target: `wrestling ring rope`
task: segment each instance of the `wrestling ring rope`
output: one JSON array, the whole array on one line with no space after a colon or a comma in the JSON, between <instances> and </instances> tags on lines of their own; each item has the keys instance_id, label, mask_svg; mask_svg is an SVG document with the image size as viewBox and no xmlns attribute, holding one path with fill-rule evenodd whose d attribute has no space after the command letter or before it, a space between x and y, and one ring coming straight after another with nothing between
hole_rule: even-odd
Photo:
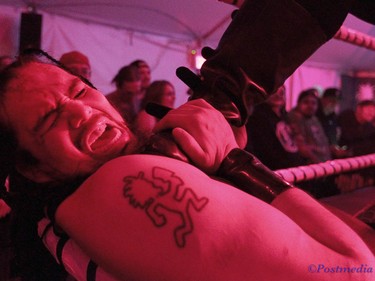
<instances>
[{"instance_id":1,"label":"wrestling ring rope","mask_svg":"<svg viewBox=\"0 0 375 281\"><path fill-rule=\"evenodd\" d=\"M348 172L375 166L375 154L370 154L362 156L350 158L338 159L333 160L322 163L304 166L295 167L287 169L283 169L274 171L285 180L291 183L301 182L320 178L332 175L336 175L341 173ZM355 30L342 26L340 28L333 38L375 51L375 37L373 37Z\"/></svg>"},{"instance_id":2,"label":"wrestling ring rope","mask_svg":"<svg viewBox=\"0 0 375 281\"><path fill-rule=\"evenodd\" d=\"M317 164L302 166L294 167L286 169L281 169L274 172L285 180L291 183L303 182L304 181L312 180L332 175L340 174L346 172L350 172L371 167L375 166L375 154L370 154L356 157L332 160Z\"/></svg>"},{"instance_id":3,"label":"wrestling ring rope","mask_svg":"<svg viewBox=\"0 0 375 281\"><path fill-rule=\"evenodd\" d=\"M52 224L46 217L38 223L38 233L46 247L54 257L57 262L62 266L73 276L78 280L91 281L115 281L116 279L106 272L100 267L95 264L82 250L75 242L70 239L61 238L55 234ZM351 158L337 159L317 164L295 167L287 169L276 170L275 173L290 183L296 183L325 177L338 174L352 172L371 167L375 167L375 154L370 154ZM375 39L362 33L349 29L342 26L333 38L373 50L375 50ZM368 206L367 211L375 212L370 210L375 207ZM354 217L361 217L359 211ZM362 218L363 222L367 220Z\"/></svg>"},{"instance_id":4,"label":"wrestling ring rope","mask_svg":"<svg viewBox=\"0 0 375 281\"><path fill-rule=\"evenodd\" d=\"M344 26L343 25L335 35L334 38L338 40L340 40L346 42L375 51L375 38L368 35L352 29L350 29Z\"/></svg>"}]
</instances>

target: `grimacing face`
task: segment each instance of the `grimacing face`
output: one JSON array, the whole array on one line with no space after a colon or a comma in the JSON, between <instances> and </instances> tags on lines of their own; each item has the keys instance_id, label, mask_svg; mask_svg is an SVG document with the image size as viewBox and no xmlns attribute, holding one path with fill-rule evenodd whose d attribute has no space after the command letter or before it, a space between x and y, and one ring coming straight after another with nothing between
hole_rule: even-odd
<instances>
[{"instance_id":1,"label":"grimacing face","mask_svg":"<svg viewBox=\"0 0 375 281\"><path fill-rule=\"evenodd\" d=\"M118 156L132 153L136 146L136 139L118 113L108 102L103 94L87 85L77 77L68 73L56 66L37 62L32 62L18 69L18 76L10 81L4 102L5 112L8 124L14 129L20 147L33 155L39 163L36 167L22 167L21 162L17 166L18 170L28 178L37 182L57 181L73 179L79 176L89 175L106 162Z\"/></svg>"}]
</instances>

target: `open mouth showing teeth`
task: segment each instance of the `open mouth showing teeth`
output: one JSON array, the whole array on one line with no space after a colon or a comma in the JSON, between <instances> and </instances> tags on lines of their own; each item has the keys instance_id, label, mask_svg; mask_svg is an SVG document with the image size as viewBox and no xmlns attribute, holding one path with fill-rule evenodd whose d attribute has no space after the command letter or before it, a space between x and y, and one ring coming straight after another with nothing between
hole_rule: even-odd
<instances>
[{"instance_id":1,"label":"open mouth showing teeth","mask_svg":"<svg viewBox=\"0 0 375 281\"><path fill-rule=\"evenodd\" d=\"M120 138L121 134L121 133L118 129L102 124L104 125L98 127L92 135L91 134L89 145L92 151L99 152L111 149L111 146Z\"/></svg>"}]
</instances>

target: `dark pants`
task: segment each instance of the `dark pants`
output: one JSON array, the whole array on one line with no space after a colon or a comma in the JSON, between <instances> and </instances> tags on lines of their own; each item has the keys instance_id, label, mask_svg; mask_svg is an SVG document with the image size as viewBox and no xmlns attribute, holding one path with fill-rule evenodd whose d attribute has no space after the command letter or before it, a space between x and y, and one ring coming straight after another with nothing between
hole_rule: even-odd
<instances>
[{"instance_id":1,"label":"dark pants","mask_svg":"<svg viewBox=\"0 0 375 281\"><path fill-rule=\"evenodd\" d=\"M10 216L8 215L7 217L3 218L0 219L0 280L11 280L11 264L14 257L14 250L11 239L10 230Z\"/></svg>"}]
</instances>

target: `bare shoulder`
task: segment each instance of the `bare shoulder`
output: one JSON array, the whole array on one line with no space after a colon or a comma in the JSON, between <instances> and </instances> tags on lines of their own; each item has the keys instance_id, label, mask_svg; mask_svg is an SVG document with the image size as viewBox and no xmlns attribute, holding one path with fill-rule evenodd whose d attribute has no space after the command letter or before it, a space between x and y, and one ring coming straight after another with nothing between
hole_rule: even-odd
<instances>
[{"instance_id":1,"label":"bare shoulder","mask_svg":"<svg viewBox=\"0 0 375 281\"><path fill-rule=\"evenodd\" d=\"M275 208L229 185L211 178L193 166L178 160L157 156L139 155L123 156L109 162L101 168L60 205L56 213L56 221L73 240L94 260L107 271L122 280L206 280L210 281L239 280L272 280L272 271L264 271L262 261L272 268L280 263L280 257L286 252L293 252L293 261L285 265L288 278L291 267L301 269L303 251L306 240L305 234L288 218ZM278 243L273 243L276 234ZM283 234L279 237L280 228Z\"/></svg>"},{"instance_id":2,"label":"bare shoulder","mask_svg":"<svg viewBox=\"0 0 375 281\"><path fill-rule=\"evenodd\" d=\"M161 156L147 155L129 155L114 159L105 164L92 175L68 198L61 204L70 208L74 205L80 206L83 199L87 202L94 202L95 205L100 203L100 207L111 206L124 198L130 196L156 196L165 195L169 192L173 192L174 189L180 192L186 188L194 189L198 186L208 186L214 184L212 179L195 167L187 163L177 160Z\"/></svg>"},{"instance_id":3,"label":"bare shoulder","mask_svg":"<svg viewBox=\"0 0 375 281\"><path fill-rule=\"evenodd\" d=\"M200 171L191 165L182 161L167 157L163 156L143 154L135 154L133 155L128 155L116 158L108 162L97 171L103 170L110 169L118 167L122 167L125 165L132 164L127 168L137 167L141 167L150 166L155 164L164 165L168 165L187 168L190 167Z\"/></svg>"},{"instance_id":4,"label":"bare shoulder","mask_svg":"<svg viewBox=\"0 0 375 281\"><path fill-rule=\"evenodd\" d=\"M217 248L221 249L220 259L224 264L231 248L224 245L236 243L240 232L239 225L252 225L245 222L250 218L247 209L253 205L247 200L243 201L244 197L241 192L228 185L212 179L195 167L178 160L157 156L133 155L119 158L109 162L83 183L81 187L61 204L56 213L56 221L83 250L109 272L124 279L139 280L228 280L225 272L220 271L209 261L213 258L218 259ZM160 259L160 253L164 252L174 258ZM247 240L247 232L243 231L241 240ZM235 265L241 260L243 255L238 254L239 258L234 260ZM225 231L221 225L224 220L226 226ZM216 237L215 241L210 242L212 235ZM163 271L165 275L155 277ZM254 232L254 225L250 230ZM203 256L204 262L200 261Z\"/></svg>"},{"instance_id":5,"label":"bare shoulder","mask_svg":"<svg viewBox=\"0 0 375 281\"><path fill-rule=\"evenodd\" d=\"M179 177L185 177L203 180L211 180L206 174L192 165L178 160L162 156L150 155L140 155L130 155L117 158L105 164L94 174L88 179L88 182L97 181L116 181L120 179L122 180L126 177L130 177L138 175L142 175L149 177L173 175Z\"/></svg>"}]
</instances>

